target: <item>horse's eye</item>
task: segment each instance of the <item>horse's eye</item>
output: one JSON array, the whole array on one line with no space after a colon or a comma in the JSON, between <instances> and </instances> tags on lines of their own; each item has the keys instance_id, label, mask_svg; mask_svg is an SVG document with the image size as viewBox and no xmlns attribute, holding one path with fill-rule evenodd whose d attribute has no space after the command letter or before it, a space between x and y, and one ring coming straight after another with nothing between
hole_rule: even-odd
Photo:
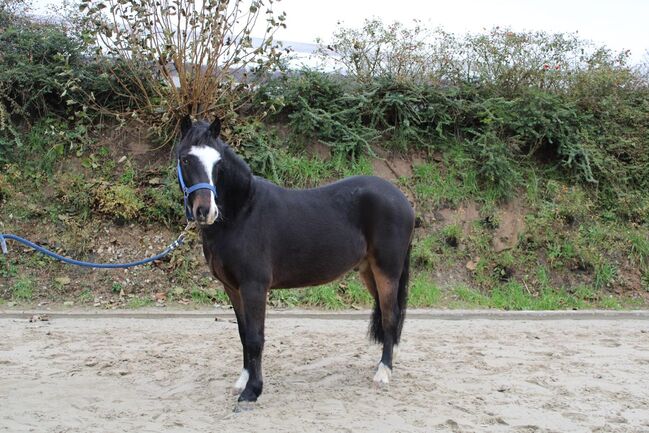
<instances>
[{"instance_id":1,"label":"horse's eye","mask_svg":"<svg viewBox=\"0 0 649 433\"><path fill-rule=\"evenodd\" d=\"M182 164L185 165L189 165L189 160L186 158L182 158Z\"/></svg>"}]
</instances>

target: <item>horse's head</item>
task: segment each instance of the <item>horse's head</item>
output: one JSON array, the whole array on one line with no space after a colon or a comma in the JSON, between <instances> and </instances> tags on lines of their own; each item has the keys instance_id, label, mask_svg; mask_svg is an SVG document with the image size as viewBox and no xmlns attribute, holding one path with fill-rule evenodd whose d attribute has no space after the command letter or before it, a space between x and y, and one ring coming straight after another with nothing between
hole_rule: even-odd
<instances>
[{"instance_id":1,"label":"horse's head","mask_svg":"<svg viewBox=\"0 0 649 433\"><path fill-rule=\"evenodd\" d=\"M201 121L192 124L191 119L187 116L181 122L181 138L176 150L177 162L178 180L185 197L185 209L186 215L189 220L195 219L200 225L210 225L214 223L219 215L219 210L216 203L217 192L216 187L216 180L217 166L222 159L224 144L219 137L221 124L217 117L211 124Z\"/></svg>"}]
</instances>

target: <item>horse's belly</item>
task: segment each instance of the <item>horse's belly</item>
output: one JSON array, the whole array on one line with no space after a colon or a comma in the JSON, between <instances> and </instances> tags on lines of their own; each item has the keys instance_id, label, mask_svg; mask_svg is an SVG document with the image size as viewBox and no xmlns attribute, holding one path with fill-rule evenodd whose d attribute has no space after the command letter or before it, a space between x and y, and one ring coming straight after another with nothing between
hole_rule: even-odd
<instances>
[{"instance_id":1,"label":"horse's belly","mask_svg":"<svg viewBox=\"0 0 649 433\"><path fill-rule=\"evenodd\" d=\"M366 243L362 238L351 239L347 238L342 242L318 242L308 245L297 246L293 248L287 245L286 252L274 261L273 288L285 288L302 287L323 284L339 278L363 260L366 254Z\"/></svg>"}]
</instances>

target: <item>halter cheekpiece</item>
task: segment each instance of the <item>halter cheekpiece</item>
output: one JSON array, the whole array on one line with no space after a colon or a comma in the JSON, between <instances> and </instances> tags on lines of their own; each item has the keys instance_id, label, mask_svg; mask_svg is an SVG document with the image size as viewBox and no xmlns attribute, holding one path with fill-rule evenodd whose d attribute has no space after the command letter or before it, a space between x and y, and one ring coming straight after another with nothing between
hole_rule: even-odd
<instances>
[{"instance_id":1,"label":"halter cheekpiece","mask_svg":"<svg viewBox=\"0 0 649 433\"><path fill-rule=\"evenodd\" d=\"M215 200L218 196L215 186L208 183L198 183L189 187L186 186L184 182L181 167L180 160L178 160L177 165L177 174L181 188L183 192L184 198L184 204L186 217L188 221L193 221L196 219L194 217L188 201L189 195L194 192L201 189L207 189L213 192Z\"/></svg>"}]
</instances>

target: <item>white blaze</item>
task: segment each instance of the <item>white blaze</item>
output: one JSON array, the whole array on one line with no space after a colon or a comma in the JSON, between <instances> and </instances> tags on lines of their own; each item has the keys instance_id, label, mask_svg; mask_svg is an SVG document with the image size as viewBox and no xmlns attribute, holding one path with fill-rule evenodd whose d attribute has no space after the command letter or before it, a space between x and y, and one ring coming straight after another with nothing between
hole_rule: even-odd
<instances>
[{"instance_id":1,"label":"white blaze","mask_svg":"<svg viewBox=\"0 0 649 433\"><path fill-rule=\"evenodd\" d=\"M207 146L193 146L190 150L189 154L197 157L204 169L208 179L208 183L211 185L215 185L212 175L215 164L221 159L220 153L214 148ZM218 216L218 209L215 202L215 195L210 190L211 196L210 208L207 219L207 224L212 224Z\"/></svg>"}]
</instances>

